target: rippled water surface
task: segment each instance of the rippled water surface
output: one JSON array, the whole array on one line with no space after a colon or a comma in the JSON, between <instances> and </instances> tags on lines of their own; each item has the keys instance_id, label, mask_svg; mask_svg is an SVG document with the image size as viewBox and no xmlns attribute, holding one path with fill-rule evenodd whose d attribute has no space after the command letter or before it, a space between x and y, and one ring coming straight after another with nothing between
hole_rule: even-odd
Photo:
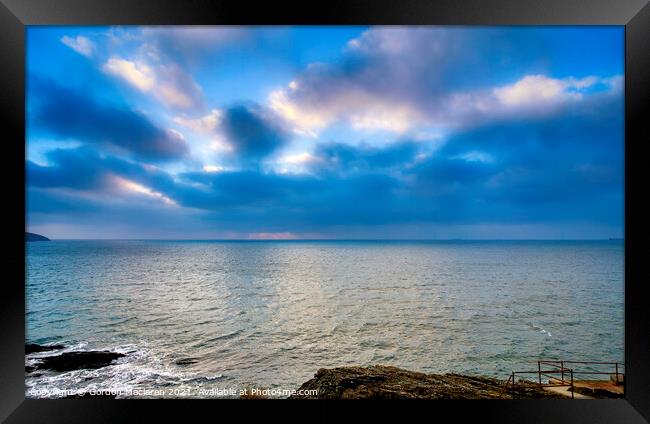
<instances>
[{"instance_id":1,"label":"rippled water surface","mask_svg":"<svg viewBox=\"0 0 650 424\"><path fill-rule=\"evenodd\" d=\"M623 362L623 256L623 242L304 242L51 241L27 244L27 340L38 343L64 343L69 350L110 349L129 353L115 365L95 370L27 375L27 396L36 396L35 388L79 389L196 388L253 387L295 389L321 368L348 365L388 364L424 372L459 372L504 377L514 369L528 368L540 358ZM178 359L191 363L179 366Z\"/></svg>"}]
</instances>

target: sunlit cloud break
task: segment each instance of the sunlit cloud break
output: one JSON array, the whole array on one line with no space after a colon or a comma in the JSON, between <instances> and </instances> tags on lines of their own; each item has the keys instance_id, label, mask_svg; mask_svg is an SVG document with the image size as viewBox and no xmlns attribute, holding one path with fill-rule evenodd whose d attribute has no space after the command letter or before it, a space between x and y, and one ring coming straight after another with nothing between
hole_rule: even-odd
<instances>
[{"instance_id":1,"label":"sunlit cloud break","mask_svg":"<svg viewBox=\"0 0 650 424\"><path fill-rule=\"evenodd\" d=\"M113 179L114 184L121 189L128 192L139 194L158 200L162 201L165 205L175 206L179 205L175 201L161 193L155 191L150 188L132 181L123 178L116 175Z\"/></svg>"}]
</instances>

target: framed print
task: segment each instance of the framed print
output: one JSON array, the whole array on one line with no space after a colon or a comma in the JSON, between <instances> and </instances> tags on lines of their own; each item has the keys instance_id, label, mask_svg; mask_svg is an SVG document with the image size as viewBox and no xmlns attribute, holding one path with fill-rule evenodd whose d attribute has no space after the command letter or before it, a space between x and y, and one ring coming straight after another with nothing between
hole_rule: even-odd
<instances>
[{"instance_id":1,"label":"framed print","mask_svg":"<svg viewBox=\"0 0 650 424\"><path fill-rule=\"evenodd\" d=\"M356 1L293 7L281 2L255 7L243 2L184 3L20 2L2 0L2 106L8 119L5 140L12 215L9 276L3 294L2 417L8 421L116 421L131 417L225 408L247 411L246 401L265 399L262 407L318 409L334 400L365 410L363 399L388 401L372 407L375 412L411 404L472 419L549 422L560 416L579 422L645 422L650 417L646 299L642 263L646 211L642 191L649 58L647 44L650 9L644 1L583 5L578 2L405 2L396 4Z\"/></svg>"}]
</instances>

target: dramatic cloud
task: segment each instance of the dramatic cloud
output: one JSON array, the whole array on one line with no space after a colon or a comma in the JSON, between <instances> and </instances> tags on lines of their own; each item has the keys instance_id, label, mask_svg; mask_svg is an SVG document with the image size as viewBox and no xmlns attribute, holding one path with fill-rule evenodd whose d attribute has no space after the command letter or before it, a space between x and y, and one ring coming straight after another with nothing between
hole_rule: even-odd
<instances>
[{"instance_id":1,"label":"dramatic cloud","mask_svg":"<svg viewBox=\"0 0 650 424\"><path fill-rule=\"evenodd\" d=\"M294 124L296 133L315 136L327 126L337 122L345 122L357 130L386 130L401 134L419 126L450 127L462 127L515 114L523 118L551 112L560 113L564 104L586 100L594 91L620 91L620 76L568 78L557 79L543 74L525 74L507 85L496 85L484 76L476 79L484 87L471 89L458 84L458 73L473 75L477 66L488 76L503 66L493 62L503 53L501 44L485 45L476 33L465 29L380 27L368 30L360 37L349 42L342 60L334 64L314 63L283 89L271 92L269 99L270 106Z\"/></svg>"},{"instance_id":2,"label":"dramatic cloud","mask_svg":"<svg viewBox=\"0 0 650 424\"><path fill-rule=\"evenodd\" d=\"M255 161L268 155L287 142L287 135L283 128L273 120L272 116L261 108L244 106L235 106L224 111L221 127L228 141L234 148L236 154L243 160L251 160Z\"/></svg>"},{"instance_id":3,"label":"dramatic cloud","mask_svg":"<svg viewBox=\"0 0 650 424\"><path fill-rule=\"evenodd\" d=\"M173 191L175 184L172 177L155 167L142 165L125 161L111 156L102 156L89 146L73 149L59 149L51 151L48 155L48 159L51 165L43 167L28 160L26 171L28 186L36 188L64 191L69 197L73 192L86 203L104 203L117 202L121 197L124 201L158 204L169 206L177 206L176 202L161 191ZM40 205L48 205L41 199Z\"/></svg>"},{"instance_id":4,"label":"dramatic cloud","mask_svg":"<svg viewBox=\"0 0 650 424\"><path fill-rule=\"evenodd\" d=\"M84 190L98 188L103 189L111 186L110 176L118 176L124 179L134 180L141 184L154 187L163 190L169 190L174 184L173 178L165 172L152 165L143 165L136 162L130 162L113 156L103 155L91 147L84 146L79 148L67 149L56 149L49 152L47 156L50 165L44 167L27 160L27 174L29 178L29 184L38 187L54 187Z\"/></svg>"},{"instance_id":5,"label":"dramatic cloud","mask_svg":"<svg viewBox=\"0 0 650 424\"><path fill-rule=\"evenodd\" d=\"M135 44L137 48L127 57L112 56L102 65L102 69L109 74L122 79L139 90L151 95L167 107L178 110L194 112L202 111L205 106L205 96L202 88L192 76L190 68L200 62L203 55L248 37L248 33L244 28L234 27L219 27L193 26L191 27L145 27L131 31L113 31L109 34L113 44L118 46Z\"/></svg>"},{"instance_id":6,"label":"dramatic cloud","mask_svg":"<svg viewBox=\"0 0 650 424\"><path fill-rule=\"evenodd\" d=\"M506 215L515 221L543 218L547 220L589 217L607 222L615 222L622 214L622 203L610 202L621 199L622 169L622 119L616 120L616 101L600 104L600 109L533 124L508 123L459 133L437 150L427 152L421 142L402 141L379 147L365 145L355 146L339 143L321 143L310 157L307 174L278 174L259 170L233 171L218 169L180 174L178 181L161 171L151 173L136 165L85 155L57 152L49 158L58 165L42 176L43 168L30 165L28 173L34 186L71 186L83 184L79 189L89 189L101 182L115 185L116 179L98 179L110 174L134 182L172 200L180 206L221 213L238 211L235 216L264 216L278 228L287 230L298 222L325 225L338 225L358 223L451 222L492 223ZM579 205L585 202L598 206L598 210L586 210ZM249 111L234 109L250 120ZM268 147L263 147L260 154L268 153Z\"/></svg>"},{"instance_id":7,"label":"dramatic cloud","mask_svg":"<svg viewBox=\"0 0 650 424\"><path fill-rule=\"evenodd\" d=\"M591 76L578 79L571 77L560 79L551 78L543 75L527 75L514 83L480 91L453 94L450 98L451 109L456 117L448 118L450 122L463 123L467 126L498 120L527 119L533 119L546 116L561 115L572 109L580 108L587 109L604 97L620 96L622 92L622 77L610 77L602 78Z\"/></svg>"},{"instance_id":8,"label":"dramatic cloud","mask_svg":"<svg viewBox=\"0 0 650 424\"><path fill-rule=\"evenodd\" d=\"M213 109L210 113L202 117L194 118L176 117L175 122L182 126L200 134L210 137L212 141L211 148L223 152L223 159L239 166L247 167L260 165L260 161L288 143L290 139L290 134L281 118L276 115L273 111L253 103L245 103L231 106L222 110Z\"/></svg>"},{"instance_id":9,"label":"dramatic cloud","mask_svg":"<svg viewBox=\"0 0 650 424\"><path fill-rule=\"evenodd\" d=\"M588 28L550 29L419 27L331 28L318 31L247 28L150 28L110 29L101 40L96 32L54 39L60 50L71 48L90 59L67 64L78 73L48 67L45 79L28 74L26 187L29 225L66 236L288 239L311 237L380 237L405 238L465 237L520 238L621 237L623 226L624 149L623 63L621 30ZM29 65L56 62L58 52L39 51L38 37L31 37ZM279 58L268 52L263 46L288 52Z\"/></svg>"},{"instance_id":10,"label":"dramatic cloud","mask_svg":"<svg viewBox=\"0 0 650 424\"><path fill-rule=\"evenodd\" d=\"M86 93L81 93L46 80L35 79L30 90L35 96L35 109L30 117L30 129L51 134L56 137L81 140L82 142L104 144L127 151L146 160L166 160L179 159L186 155L188 150L186 142L176 132L162 129L156 125L145 115L121 105L97 101Z\"/></svg>"}]
</instances>

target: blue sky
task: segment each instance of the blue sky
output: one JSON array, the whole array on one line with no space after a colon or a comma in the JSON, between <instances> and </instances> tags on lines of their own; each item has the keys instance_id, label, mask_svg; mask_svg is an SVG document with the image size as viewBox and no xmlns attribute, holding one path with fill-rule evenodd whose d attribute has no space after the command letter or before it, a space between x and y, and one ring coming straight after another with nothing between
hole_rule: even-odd
<instances>
[{"instance_id":1,"label":"blue sky","mask_svg":"<svg viewBox=\"0 0 650 424\"><path fill-rule=\"evenodd\" d=\"M442 239L597 239L623 236L624 214L624 29L620 27L29 27L27 33L27 110L26 181L28 230L56 238L289 239L339 238Z\"/></svg>"}]
</instances>

